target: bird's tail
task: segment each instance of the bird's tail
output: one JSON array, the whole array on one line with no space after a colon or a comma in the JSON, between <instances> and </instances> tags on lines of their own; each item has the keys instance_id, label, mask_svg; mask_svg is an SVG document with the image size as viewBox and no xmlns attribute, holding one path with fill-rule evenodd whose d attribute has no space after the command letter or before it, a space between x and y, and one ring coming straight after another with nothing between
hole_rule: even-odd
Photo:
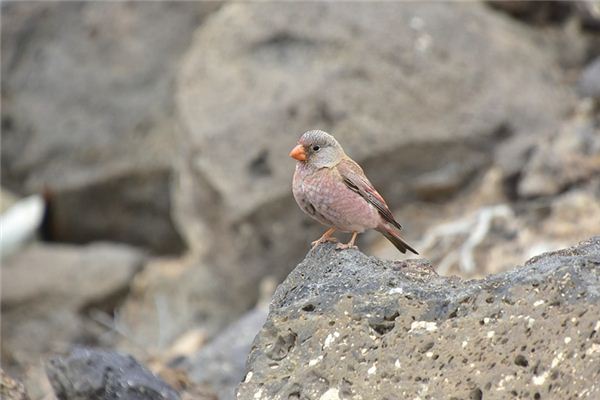
<instances>
[{"instance_id":1,"label":"bird's tail","mask_svg":"<svg viewBox=\"0 0 600 400\"><path fill-rule=\"evenodd\" d=\"M383 225L376 229L385 236L400 252L404 253L408 250L417 255L420 254L407 243L402 238L393 228Z\"/></svg>"}]
</instances>

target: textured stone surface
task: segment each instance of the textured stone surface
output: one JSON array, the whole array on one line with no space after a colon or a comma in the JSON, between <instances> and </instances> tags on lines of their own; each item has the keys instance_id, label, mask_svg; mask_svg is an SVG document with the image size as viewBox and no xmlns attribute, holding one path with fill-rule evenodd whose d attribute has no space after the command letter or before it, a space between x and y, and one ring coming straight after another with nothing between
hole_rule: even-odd
<instances>
[{"instance_id":1,"label":"textured stone surface","mask_svg":"<svg viewBox=\"0 0 600 400\"><path fill-rule=\"evenodd\" d=\"M75 350L66 357L58 357L49 361L46 367L48 377L58 399L63 400L85 400L92 399L115 400L179 400L178 393L138 363L133 357L115 352L81 348Z\"/></svg>"},{"instance_id":2,"label":"textured stone surface","mask_svg":"<svg viewBox=\"0 0 600 400\"><path fill-rule=\"evenodd\" d=\"M55 220L54 239L79 242L93 239L120 240L149 247L161 252L181 251L183 244L171 221L169 195L171 161L176 152L174 110L172 90L179 59L185 50L198 23L206 14L218 7L219 3L162 3L12 2L2 6L2 183L21 194L48 190L58 210Z\"/></svg>"},{"instance_id":3,"label":"textured stone surface","mask_svg":"<svg viewBox=\"0 0 600 400\"><path fill-rule=\"evenodd\" d=\"M510 272L470 281L436 276L424 260L386 262L366 256L355 250L337 252L332 245L325 245L310 253L275 292L267 322L255 340L248 362L248 371L238 393L238 399L281 399L298 398L315 399L474 398L503 398L510 397L544 399L600 397L600 236L571 248L538 256Z\"/></svg>"}]
</instances>

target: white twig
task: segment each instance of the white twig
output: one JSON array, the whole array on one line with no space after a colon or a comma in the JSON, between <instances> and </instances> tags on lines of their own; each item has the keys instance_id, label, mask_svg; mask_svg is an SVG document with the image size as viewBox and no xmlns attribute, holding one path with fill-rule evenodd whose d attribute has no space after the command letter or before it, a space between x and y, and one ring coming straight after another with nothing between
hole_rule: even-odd
<instances>
[{"instance_id":1,"label":"white twig","mask_svg":"<svg viewBox=\"0 0 600 400\"><path fill-rule=\"evenodd\" d=\"M448 252L438 264L437 272L443 274L448 272L453 264L457 263L460 271L466 274L473 273L476 268L474 254L476 249L485 239L490 229L495 218L511 219L514 215L512 209L506 203L494 206L484 207L476 212L454 221L439 225L427 232L419 247L425 251L427 251L447 240L451 242L462 236L466 237L462 244L457 246L457 250Z\"/></svg>"}]
</instances>

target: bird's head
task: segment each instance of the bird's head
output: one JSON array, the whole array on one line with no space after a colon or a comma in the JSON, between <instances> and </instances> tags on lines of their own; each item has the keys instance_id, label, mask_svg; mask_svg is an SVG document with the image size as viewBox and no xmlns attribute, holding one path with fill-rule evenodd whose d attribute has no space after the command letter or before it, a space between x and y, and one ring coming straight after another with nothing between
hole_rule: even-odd
<instances>
[{"instance_id":1,"label":"bird's head","mask_svg":"<svg viewBox=\"0 0 600 400\"><path fill-rule=\"evenodd\" d=\"M312 130L304 133L300 138L297 145L293 148L289 155L300 162L304 162L317 168L321 168L326 167L330 168L335 166L341 161L345 154L341 146L333 136L321 130Z\"/></svg>"}]
</instances>

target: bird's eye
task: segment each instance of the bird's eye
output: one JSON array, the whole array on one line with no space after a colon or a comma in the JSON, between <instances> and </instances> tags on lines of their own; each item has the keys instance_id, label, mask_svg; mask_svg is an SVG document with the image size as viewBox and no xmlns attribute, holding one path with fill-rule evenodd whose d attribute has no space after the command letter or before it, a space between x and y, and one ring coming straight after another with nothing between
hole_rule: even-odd
<instances>
[{"instance_id":1,"label":"bird's eye","mask_svg":"<svg viewBox=\"0 0 600 400\"><path fill-rule=\"evenodd\" d=\"M315 152L320 150L320 146L316 145L312 147L313 151L315 151Z\"/></svg>"}]
</instances>

